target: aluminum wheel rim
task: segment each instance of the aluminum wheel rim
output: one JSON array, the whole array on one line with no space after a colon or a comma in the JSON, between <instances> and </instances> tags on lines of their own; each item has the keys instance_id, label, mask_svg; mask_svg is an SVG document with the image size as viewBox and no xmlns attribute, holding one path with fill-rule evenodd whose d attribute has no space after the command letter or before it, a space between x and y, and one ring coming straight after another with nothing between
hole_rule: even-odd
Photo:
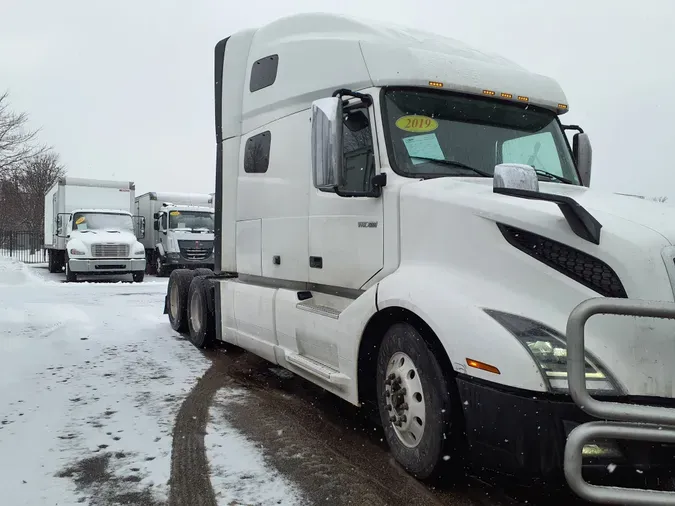
<instances>
[{"instance_id":1,"label":"aluminum wheel rim","mask_svg":"<svg viewBox=\"0 0 675 506\"><path fill-rule=\"evenodd\" d=\"M171 288L170 293L170 308L172 316L176 318L178 314L179 303L179 299L178 288L177 283L174 283Z\"/></svg>"},{"instance_id":2,"label":"aluminum wheel rim","mask_svg":"<svg viewBox=\"0 0 675 506\"><path fill-rule=\"evenodd\" d=\"M426 416L425 399L419 373L412 359L406 354L402 352L395 352L388 362L385 379L385 398L386 408L389 414L389 420L399 440L408 448L415 448L421 442L425 427Z\"/></svg>"},{"instance_id":3,"label":"aluminum wheel rim","mask_svg":"<svg viewBox=\"0 0 675 506\"><path fill-rule=\"evenodd\" d=\"M193 329L195 333L199 333L201 330L201 322L200 318L201 314L201 301L200 297L195 293L190 300L190 319Z\"/></svg>"}]
</instances>

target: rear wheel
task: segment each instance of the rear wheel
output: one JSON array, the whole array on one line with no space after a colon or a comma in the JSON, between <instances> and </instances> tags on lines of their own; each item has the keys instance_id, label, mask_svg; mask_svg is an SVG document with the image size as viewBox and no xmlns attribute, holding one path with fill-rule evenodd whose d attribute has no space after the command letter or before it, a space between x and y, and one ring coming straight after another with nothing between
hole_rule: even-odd
<instances>
[{"instance_id":1,"label":"rear wheel","mask_svg":"<svg viewBox=\"0 0 675 506\"><path fill-rule=\"evenodd\" d=\"M187 317L190 337L190 341L198 348L205 348L211 345L215 337L215 329L214 314L208 309L213 305L209 304L210 290L210 280L202 276L195 276L190 283L188 295L188 306Z\"/></svg>"},{"instance_id":2,"label":"rear wheel","mask_svg":"<svg viewBox=\"0 0 675 506\"><path fill-rule=\"evenodd\" d=\"M170 276L167 288L168 313L170 322L173 329L179 332L184 332L188 329L187 318L187 309L188 293L191 281L194 276L192 271L185 269L177 269L172 272Z\"/></svg>"},{"instance_id":3,"label":"rear wheel","mask_svg":"<svg viewBox=\"0 0 675 506\"><path fill-rule=\"evenodd\" d=\"M381 344L378 356L376 380L379 410L387 442L395 459L410 473L419 479L436 478L441 474L441 468L451 465L458 476L462 470L463 456L461 407L454 397L457 387L444 373L432 350L418 331L408 323L396 323L389 328Z\"/></svg>"}]
</instances>

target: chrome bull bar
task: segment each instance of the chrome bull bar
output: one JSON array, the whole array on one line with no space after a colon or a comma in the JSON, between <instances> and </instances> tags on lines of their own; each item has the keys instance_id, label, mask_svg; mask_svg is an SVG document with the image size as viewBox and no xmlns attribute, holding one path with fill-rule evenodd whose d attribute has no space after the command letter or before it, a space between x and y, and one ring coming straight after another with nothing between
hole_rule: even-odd
<instances>
[{"instance_id":1,"label":"chrome bull bar","mask_svg":"<svg viewBox=\"0 0 675 506\"><path fill-rule=\"evenodd\" d=\"M578 305L570 314L567 325L567 368L570 394L577 405L590 415L606 421L587 422L578 426L569 434L564 453L564 471L567 482L572 490L583 499L595 503L649 506L675 506L675 492L667 492L629 488L591 485L582 478L582 448L591 440L603 438L675 443L675 409L642 405L600 401L592 397L586 388L584 331L586 322L593 315L604 314L675 319L675 303L632 300L599 297L586 300Z\"/></svg>"}]
</instances>

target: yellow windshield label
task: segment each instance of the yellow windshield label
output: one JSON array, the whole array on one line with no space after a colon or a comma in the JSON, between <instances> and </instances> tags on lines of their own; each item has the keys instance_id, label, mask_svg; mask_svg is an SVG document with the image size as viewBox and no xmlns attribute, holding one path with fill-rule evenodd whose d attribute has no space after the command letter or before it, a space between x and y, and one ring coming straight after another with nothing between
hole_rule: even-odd
<instances>
[{"instance_id":1,"label":"yellow windshield label","mask_svg":"<svg viewBox=\"0 0 675 506\"><path fill-rule=\"evenodd\" d=\"M179 216L180 214L180 212L178 211L171 211L170 214L172 216Z\"/></svg>"},{"instance_id":2,"label":"yellow windshield label","mask_svg":"<svg viewBox=\"0 0 675 506\"><path fill-rule=\"evenodd\" d=\"M438 122L432 118L418 115L411 115L407 116L403 116L396 121L396 127L406 132L421 133L430 132L436 130L438 127Z\"/></svg>"},{"instance_id":3,"label":"yellow windshield label","mask_svg":"<svg viewBox=\"0 0 675 506\"><path fill-rule=\"evenodd\" d=\"M78 218L75 223L77 224L75 225L78 225L84 222L86 217L82 216Z\"/></svg>"}]
</instances>

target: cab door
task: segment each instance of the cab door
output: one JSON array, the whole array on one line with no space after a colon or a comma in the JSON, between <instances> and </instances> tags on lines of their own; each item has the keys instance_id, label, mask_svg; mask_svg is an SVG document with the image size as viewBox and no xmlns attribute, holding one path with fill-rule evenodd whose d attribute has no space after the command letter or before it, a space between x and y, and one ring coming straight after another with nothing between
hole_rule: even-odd
<instances>
[{"instance_id":1,"label":"cab door","mask_svg":"<svg viewBox=\"0 0 675 506\"><path fill-rule=\"evenodd\" d=\"M317 189L312 183L310 189L309 218L309 283L336 288L359 289L383 268L383 201L381 197L365 196L373 193L373 176L380 173L379 160L374 135L373 108L362 105L358 108L349 110L343 115L343 164L345 176L338 192L349 196L341 196L334 191Z\"/></svg>"}]
</instances>

